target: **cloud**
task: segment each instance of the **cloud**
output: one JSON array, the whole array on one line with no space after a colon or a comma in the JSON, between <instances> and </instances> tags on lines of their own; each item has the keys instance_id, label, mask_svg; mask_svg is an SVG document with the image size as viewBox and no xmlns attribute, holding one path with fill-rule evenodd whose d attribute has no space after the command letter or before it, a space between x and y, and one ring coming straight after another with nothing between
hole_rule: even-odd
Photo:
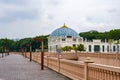
<instances>
[{"instance_id":1,"label":"cloud","mask_svg":"<svg viewBox=\"0 0 120 80\"><path fill-rule=\"evenodd\" d=\"M11 12L7 13L7 15L3 17L0 18L0 23L4 23L2 24L7 23L21 19L23 20L28 19L36 19L38 15L37 11L19 11L15 12Z\"/></svg>"},{"instance_id":2,"label":"cloud","mask_svg":"<svg viewBox=\"0 0 120 80\"><path fill-rule=\"evenodd\" d=\"M10 4L12 4L21 5L25 3L25 0L0 0L1 3Z\"/></svg>"},{"instance_id":3,"label":"cloud","mask_svg":"<svg viewBox=\"0 0 120 80\"><path fill-rule=\"evenodd\" d=\"M61 27L65 22L68 26L69 27L77 31L78 33L81 32L92 30L104 31L120 27L120 16L119 18L120 11L119 6L120 8L120 1L118 0L74 0L76 1L70 0L0 0L0 37L21 38L29 36L36 36L40 35L49 34L57 28Z\"/></svg>"}]
</instances>

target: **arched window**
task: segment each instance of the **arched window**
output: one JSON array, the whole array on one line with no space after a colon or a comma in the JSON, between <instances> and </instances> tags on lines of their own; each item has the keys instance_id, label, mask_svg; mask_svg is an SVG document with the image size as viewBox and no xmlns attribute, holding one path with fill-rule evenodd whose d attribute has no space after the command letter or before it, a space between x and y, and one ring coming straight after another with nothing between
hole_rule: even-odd
<instances>
[{"instance_id":1,"label":"arched window","mask_svg":"<svg viewBox=\"0 0 120 80\"><path fill-rule=\"evenodd\" d=\"M91 45L89 45L88 50L89 48L89 52L91 52Z\"/></svg>"},{"instance_id":2,"label":"arched window","mask_svg":"<svg viewBox=\"0 0 120 80\"><path fill-rule=\"evenodd\" d=\"M107 52L109 52L109 46L107 46Z\"/></svg>"},{"instance_id":3,"label":"arched window","mask_svg":"<svg viewBox=\"0 0 120 80\"><path fill-rule=\"evenodd\" d=\"M116 47L114 45L113 47L113 52L115 52L116 51Z\"/></svg>"},{"instance_id":4,"label":"arched window","mask_svg":"<svg viewBox=\"0 0 120 80\"><path fill-rule=\"evenodd\" d=\"M105 51L104 46L103 44L102 49L103 53Z\"/></svg>"}]
</instances>

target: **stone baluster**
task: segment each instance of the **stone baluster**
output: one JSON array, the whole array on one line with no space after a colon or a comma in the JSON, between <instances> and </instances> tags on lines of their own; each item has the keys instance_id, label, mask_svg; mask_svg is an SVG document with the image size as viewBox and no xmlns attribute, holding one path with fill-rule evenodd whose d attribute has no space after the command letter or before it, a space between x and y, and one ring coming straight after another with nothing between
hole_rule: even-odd
<instances>
[{"instance_id":1,"label":"stone baluster","mask_svg":"<svg viewBox=\"0 0 120 80\"><path fill-rule=\"evenodd\" d=\"M89 63L93 63L93 61L89 58L91 57L87 57L85 61L84 62L85 64L84 69L85 73L84 76L84 80L88 80L88 65Z\"/></svg>"}]
</instances>

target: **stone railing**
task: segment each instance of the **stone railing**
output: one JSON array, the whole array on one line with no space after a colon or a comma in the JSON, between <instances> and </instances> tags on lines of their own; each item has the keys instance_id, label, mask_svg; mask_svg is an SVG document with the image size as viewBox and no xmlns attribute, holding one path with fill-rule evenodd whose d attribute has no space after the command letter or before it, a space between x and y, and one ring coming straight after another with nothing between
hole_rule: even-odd
<instances>
[{"instance_id":1,"label":"stone railing","mask_svg":"<svg viewBox=\"0 0 120 80\"><path fill-rule=\"evenodd\" d=\"M120 67L116 67L103 65L99 64L89 64L88 67L88 80L120 80Z\"/></svg>"},{"instance_id":2,"label":"stone railing","mask_svg":"<svg viewBox=\"0 0 120 80\"><path fill-rule=\"evenodd\" d=\"M120 67L120 54L118 53L63 53L61 54L62 58L70 60L76 60L81 61L85 60L86 57L91 57L92 60L96 62L94 63L108 65L112 66L116 66ZM50 56L52 56L56 57L58 55L55 53L46 53L46 55L51 54Z\"/></svg>"},{"instance_id":3,"label":"stone railing","mask_svg":"<svg viewBox=\"0 0 120 80\"><path fill-rule=\"evenodd\" d=\"M44 60L44 65L49 68L54 70L55 71L60 73L74 80L120 80L120 67L111 66L99 64L93 63L89 63L89 59L87 64L86 66L86 61L85 63L83 59L83 61L70 60L64 59L61 57L65 55L59 56L58 56L54 54L50 55L50 54L45 53ZM37 61L35 62L41 63L41 58L40 54L42 53L32 53L32 60ZM29 53L28 53L27 54L28 59L30 55ZM98 56L96 53L94 56L96 55L96 57ZM76 54L79 55L81 56L81 54ZM67 55L69 54L64 54ZM87 57L86 55L85 57ZM90 57L92 57L91 55Z\"/></svg>"}]
</instances>

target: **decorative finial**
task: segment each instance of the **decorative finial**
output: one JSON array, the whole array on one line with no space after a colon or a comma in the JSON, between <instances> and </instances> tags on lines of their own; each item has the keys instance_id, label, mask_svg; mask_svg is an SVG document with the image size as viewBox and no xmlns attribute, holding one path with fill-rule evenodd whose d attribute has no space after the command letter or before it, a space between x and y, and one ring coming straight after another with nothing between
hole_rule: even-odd
<instances>
[{"instance_id":1,"label":"decorative finial","mask_svg":"<svg viewBox=\"0 0 120 80\"><path fill-rule=\"evenodd\" d=\"M64 26L63 24L62 28L67 28L67 26L64 22Z\"/></svg>"}]
</instances>

